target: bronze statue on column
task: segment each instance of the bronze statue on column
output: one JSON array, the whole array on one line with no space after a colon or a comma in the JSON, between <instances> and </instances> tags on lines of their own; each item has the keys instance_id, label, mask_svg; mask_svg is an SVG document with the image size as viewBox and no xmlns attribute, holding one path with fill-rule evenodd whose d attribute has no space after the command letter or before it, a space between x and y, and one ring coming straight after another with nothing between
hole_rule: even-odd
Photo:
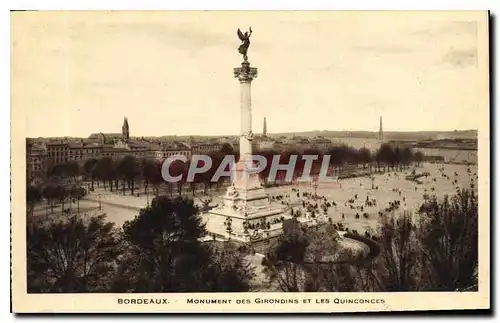
<instances>
[{"instance_id":1,"label":"bronze statue on column","mask_svg":"<svg viewBox=\"0 0 500 323\"><path fill-rule=\"evenodd\" d=\"M239 38L242 42L243 43L239 46L238 51L241 55L243 55L244 62L247 62L248 60L247 52L250 45L250 37L252 33L252 31L251 27L249 27L249 31L242 33L242 32L238 27L237 34Z\"/></svg>"}]
</instances>

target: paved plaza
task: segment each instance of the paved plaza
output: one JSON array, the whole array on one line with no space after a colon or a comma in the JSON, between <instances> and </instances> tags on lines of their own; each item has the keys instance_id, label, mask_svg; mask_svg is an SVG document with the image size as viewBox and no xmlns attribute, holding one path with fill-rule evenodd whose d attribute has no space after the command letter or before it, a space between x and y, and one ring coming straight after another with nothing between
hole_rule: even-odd
<instances>
[{"instance_id":1,"label":"paved plaza","mask_svg":"<svg viewBox=\"0 0 500 323\"><path fill-rule=\"evenodd\" d=\"M327 215L336 223L342 223L349 228L362 233L368 229L375 229L379 219L379 212L383 211L388 207L390 202L400 201L400 206L396 213L406 210L415 212L422 203L424 193L441 199L445 195L454 195L457 188L470 188L471 181L477 188L477 165L425 164L416 169L417 173L429 172L429 176L420 178L421 184L405 179L407 175L411 174L412 169L407 169L402 172L391 172L375 175L373 185L379 189L372 189L372 180L366 177L346 179L341 180L337 183L319 183L316 192L318 196L323 197L329 202L337 204L328 208ZM142 207L147 205L148 197L144 195L138 196L124 195L120 192L111 192L98 188L80 201L80 212L99 212L99 199L101 199L101 211L106 213L108 220L120 227L126 221L134 218ZM295 209L300 209L303 201L321 204L325 199L314 200L310 197L316 189L310 184L305 183L298 185L289 185L265 189L270 196L284 196L284 203L289 203ZM45 204L41 203L35 208L35 215L46 215ZM211 205L220 204L220 193L214 192L209 196L212 200ZM196 204L201 204L201 200L206 200L207 196L199 196L194 199ZM54 208L54 214L61 214L61 206L57 204ZM367 196L370 201L376 201L376 205L366 206ZM307 198L302 196L303 192L310 194ZM76 204L72 203L72 208L76 210ZM368 219L361 215L367 213ZM444 171L439 171L440 167L444 167ZM354 199L354 204L348 201ZM70 206L66 203L65 208Z\"/></svg>"}]
</instances>

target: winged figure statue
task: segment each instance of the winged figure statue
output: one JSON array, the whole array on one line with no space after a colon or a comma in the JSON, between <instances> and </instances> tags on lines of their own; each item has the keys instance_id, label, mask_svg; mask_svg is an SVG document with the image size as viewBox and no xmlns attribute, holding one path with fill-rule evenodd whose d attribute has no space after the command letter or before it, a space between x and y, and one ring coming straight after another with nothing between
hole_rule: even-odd
<instances>
[{"instance_id":1,"label":"winged figure statue","mask_svg":"<svg viewBox=\"0 0 500 323\"><path fill-rule=\"evenodd\" d=\"M249 31L243 33L238 27L237 34L239 38L242 42L238 49L238 52L242 55L245 62L248 60L247 53L248 49L250 45L250 37L252 33L252 31L251 27L249 27Z\"/></svg>"}]
</instances>

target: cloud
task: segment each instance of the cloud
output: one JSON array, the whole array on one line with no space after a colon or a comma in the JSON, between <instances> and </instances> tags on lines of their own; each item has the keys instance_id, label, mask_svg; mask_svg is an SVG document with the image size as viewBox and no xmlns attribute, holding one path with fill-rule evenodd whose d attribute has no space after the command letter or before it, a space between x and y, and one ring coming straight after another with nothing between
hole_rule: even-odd
<instances>
[{"instance_id":1,"label":"cloud","mask_svg":"<svg viewBox=\"0 0 500 323\"><path fill-rule=\"evenodd\" d=\"M133 39L135 36L139 39L149 39L154 40L167 46L174 46L179 49L190 50L202 50L214 46L223 46L226 44L234 43L236 38L236 32L234 32L234 37L230 37L230 35L213 32L199 27L192 23L172 23L167 21L161 23L153 22L147 23L127 22L126 24L110 23L106 23L95 25L93 31L95 33L104 30L111 37L120 34Z\"/></svg>"},{"instance_id":2,"label":"cloud","mask_svg":"<svg viewBox=\"0 0 500 323\"><path fill-rule=\"evenodd\" d=\"M393 44L389 44L387 45L374 45L358 46L354 46L350 48L354 51L361 51L370 52L378 54L404 54L413 51L409 48L398 45Z\"/></svg>"},{"instance_id":3,"label":"cloud","mask_svg":"<svg viewBox=\"0 0 500 323\"><path fill-rule=\"evenodd\" d=\"M453 33L461 35L467 34L470 35L476 35L477 33L477 22L473 21L455 21L457 22L452 22L444 26L441 30L441 32L446 33Z\"/></svg>"},{"instance_id":4,"label":"cloud","mask_svg":"<svg viewBox=\"0 0 500 323\"><path fill-rule=\"evenodd\" d=\"M443 63L450 64L457 67L464 68L468 66L476 66L477 62L477 53L475 48L465 50L461 50L450 48L443 58Z\"/></svg>"},{"instance_id":5,"label":"cloud","mask_svg":"<svg viewBox=\"0 0 500 323\"><path fill-rule=\"evenodd\" d=\"M443 36L453 35L462 36L477 36L477 22L473 21L453 21L441 26L429 27L424 28L416 30L411 34L418 36L430 37Z\"/></svg>"}]
</instances>

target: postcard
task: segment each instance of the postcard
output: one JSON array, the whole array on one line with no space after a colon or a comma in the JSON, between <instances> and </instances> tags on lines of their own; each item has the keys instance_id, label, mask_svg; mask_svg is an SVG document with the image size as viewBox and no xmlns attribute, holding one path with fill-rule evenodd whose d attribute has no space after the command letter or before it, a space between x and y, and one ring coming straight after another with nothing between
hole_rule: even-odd
<instances>
[{"instance_id":1,"label":"postcard","mask_svg":"<svg viewBox=\"0 0 500 323\"><path fill-rule=\"evenodd\" d=\"M101 11L11 11L11 230L12 312L21 313L337 313L490 308L490 225L489 12L483 11Z\"/></svg>"}]
</instances>

